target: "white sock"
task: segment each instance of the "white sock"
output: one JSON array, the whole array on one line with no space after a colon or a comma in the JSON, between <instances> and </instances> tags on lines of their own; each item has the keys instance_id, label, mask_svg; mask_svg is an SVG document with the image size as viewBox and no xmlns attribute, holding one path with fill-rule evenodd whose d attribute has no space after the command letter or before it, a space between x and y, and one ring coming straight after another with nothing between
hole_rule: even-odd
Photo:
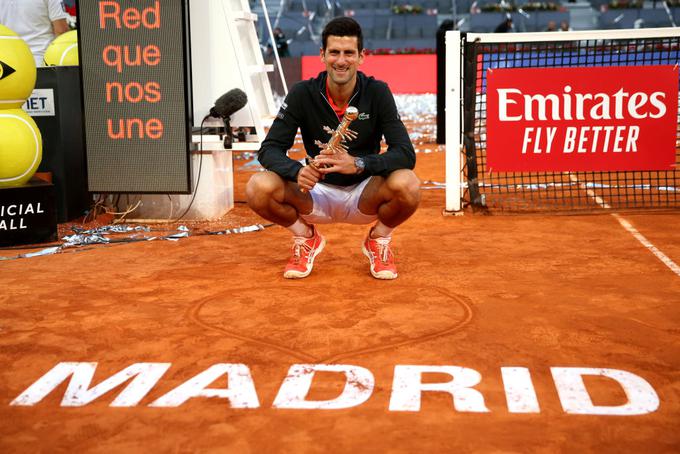
<instances>
[{"instance_id":1,"label":"white sock","mask_svg":"<svg viewBox=\"0 0 680 454\"><path fill-rule=\"evenodd\" d=\"M389 227L382 223L383 222L378 221L374 226L370 234L371 238L385 237L387 238L391 237L391 235L394 229L393 227Z\"/></svg>"},{"instance_id":2,"label":"white sock","mask_svg":"<svg viewBox=\"0 0 680 454\"><path fill-rule=\"evenodd\" d=\"M313 231L311 227L300 219L298 219L291 225L286 228L291 231L295 237L301 237L312 238Z\"/></svg>"}]
</instances>

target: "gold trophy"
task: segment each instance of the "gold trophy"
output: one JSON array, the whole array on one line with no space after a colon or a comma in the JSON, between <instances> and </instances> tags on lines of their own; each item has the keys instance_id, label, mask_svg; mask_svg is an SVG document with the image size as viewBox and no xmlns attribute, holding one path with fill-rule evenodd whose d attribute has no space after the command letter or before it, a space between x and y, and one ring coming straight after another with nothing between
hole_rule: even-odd
<instances>
[{"instance_id":1,"label":"gold trophy","mask_svg":"<svg viewBox=\"0 0 680 454\"><path fill-rule=\"evenodd\" d=\"M327 155L330 153L324 153L325 150L330 150L332 154L347 153L349 148L344 143L351 141L357 137L357 133L349 129L349 125L358 117L359 113L357 107L349 106L346 110L344 115L338 127L334 130L327 126L322 127L325 131L331 135L329 141L325 144L318 140L314 143L321 149L321 153ZM313 157L307 155L308 160L310 165L316 168L320 168L322 164L316 162Z\"/></svg>"}]
</instances>

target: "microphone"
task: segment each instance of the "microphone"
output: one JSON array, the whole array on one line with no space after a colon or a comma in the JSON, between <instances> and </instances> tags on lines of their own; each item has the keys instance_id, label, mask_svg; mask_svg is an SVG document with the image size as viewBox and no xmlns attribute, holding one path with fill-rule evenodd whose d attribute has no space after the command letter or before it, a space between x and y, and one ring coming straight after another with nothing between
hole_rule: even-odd
<instances>
[{"instance_id":1,"label":"microphone","mask_svg":"<svg viewBox=\"0 0 680 454\"><path fill-rule=\"evenodd\" d=\"M247 104L247 94L240 89L235 88L222 95L215 101L215 105L210 110L210 116L218 118L228 118Z\"/></svg>"},{"instance_id":2,"label":"microphone","mask_svg":"<svg viewBox=\"0 0 680 454\"><path fill-rule=\"evenodd\" d=\"M223 119L225 125L224 146L225 149L232 149L233 135L230 124L230 117L236 112L244 107L247 103L247 97L246 93L239 89L235 88L222 95L215 101L215 105L210 109L209 116Z\"/></svg>"}]
</instances>

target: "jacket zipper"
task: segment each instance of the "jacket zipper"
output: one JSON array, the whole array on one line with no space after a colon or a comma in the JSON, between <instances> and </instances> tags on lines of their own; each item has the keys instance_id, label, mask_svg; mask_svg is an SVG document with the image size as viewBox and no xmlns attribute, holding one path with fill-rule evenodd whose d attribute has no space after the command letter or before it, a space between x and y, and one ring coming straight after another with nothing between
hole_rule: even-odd
<instances>
[{"instance_id":1,"label":"jacket zipper","mask_svg":"<svg viewBox=\"0 0 680 454\"><path fill-rule=\"evenodd\" d=\"M335 111L330 103L324 93L320 90L320 93L333 113L334 116L337 120L337 115ZM349 106L352 101L358 94L360 90L357 90L350 99L347 104L348 108ZM338 124L340 124L340 120L338 120ZM357 82L358 84L358 79Z\"/></svg>"}]
</instances>

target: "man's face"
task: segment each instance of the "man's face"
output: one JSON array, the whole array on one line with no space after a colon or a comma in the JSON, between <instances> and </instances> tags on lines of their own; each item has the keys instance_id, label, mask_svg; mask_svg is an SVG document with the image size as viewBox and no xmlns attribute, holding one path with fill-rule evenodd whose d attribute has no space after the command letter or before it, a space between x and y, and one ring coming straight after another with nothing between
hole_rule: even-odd
<instances>
[{"instance_id":1,"label":"man's face","mask_svg":"<svg viewBox=\"0 0 680 454\"><path fill-rule=\"evenodd\" d=\"M327 43L325 51L321 49L321 59L325 64L328 75L332 82L338 85L343 85L354 81L359 66L363 63L364 55L364 51L358 52L358 38L353 36L334 36L332 35L327 37Z\"/></svg>"}]
</instances>

